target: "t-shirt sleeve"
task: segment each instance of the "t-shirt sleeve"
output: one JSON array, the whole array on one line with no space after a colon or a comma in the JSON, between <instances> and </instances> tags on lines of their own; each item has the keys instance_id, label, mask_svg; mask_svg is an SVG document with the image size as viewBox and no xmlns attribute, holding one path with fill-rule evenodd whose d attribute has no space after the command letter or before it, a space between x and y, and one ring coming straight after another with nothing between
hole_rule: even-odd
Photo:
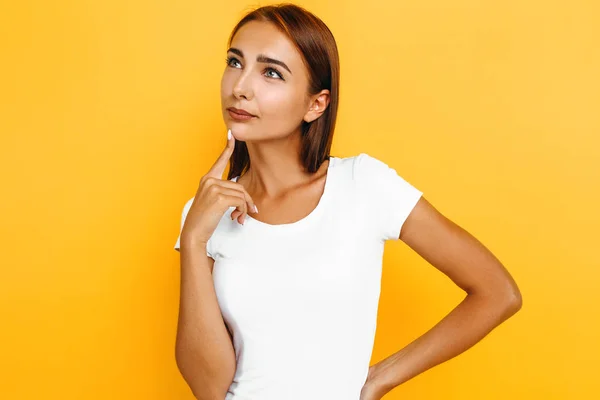
<instances>
[{"instance_id":1,"label":"t-shirt sleeve","mask_svg":"<svg viewBox=\"0 0 600 400\"><path fill-rule=\"evenodd\" d=\"M355 157L353 175L366 217L367 223L382 240L395 240L399 239L401 228L423 193L398 174L395 170L382 161L365 153L361 153Z\"/></svg>"},{"instance_id":2,"label":"t-shirt sleeve","mask_svg":"<svg viewBox=\"0 0 600 400\"><path fill-rule=\"evenodd\" d=\"M183 208L181 216L180 227L180 232L174 247L175 250L180 251L180 243L181 235L187 215L192 205L194 197L187 201ZM207 246L207 250L206 255L214 259L211 251L212 243L212 238L208 240Z\"/></svg>"}]
</instances>

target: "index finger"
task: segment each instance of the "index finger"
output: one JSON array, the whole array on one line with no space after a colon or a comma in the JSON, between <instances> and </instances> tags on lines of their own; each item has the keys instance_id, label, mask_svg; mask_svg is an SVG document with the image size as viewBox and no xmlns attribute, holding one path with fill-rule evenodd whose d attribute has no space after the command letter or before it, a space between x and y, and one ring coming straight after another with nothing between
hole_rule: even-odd
<instances>
[{"instance_id":1,"label":"index finger","mask_svg":"<svg viewBox=\"0 0 600 400\"><path fill-rule=\"evenodd\" d=\"M226 168L228 162L233 152L235 145L235 139L232 134L230 128L228 131L228 138L227 143L225 148L211 168L209 170L206 175L215 178L222 179L222 176Z\"/></svg>"}]
</instances>

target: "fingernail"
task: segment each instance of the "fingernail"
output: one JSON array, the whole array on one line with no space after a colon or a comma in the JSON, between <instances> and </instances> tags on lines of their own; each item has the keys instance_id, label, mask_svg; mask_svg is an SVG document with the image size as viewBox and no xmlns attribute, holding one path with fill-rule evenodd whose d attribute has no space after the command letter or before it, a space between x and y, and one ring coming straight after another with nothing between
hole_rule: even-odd
<instances>
[{"instance_id":1,"label":"fingernail","mask_svg":"<svg viewBox=\"0 0 600 400\"><path fill-rule=\"evenodd\" d=\"M254 205L255 214L256 213L258 213L258 210L256 205Z\"/></svg>"},{"instance_id":2,"label":"fingernail","mask_svg":"<svg viewBox=\"0 0 600 400\"><path fill-rule=\"evenodd\" d=\"M231 140L232 134L231 133L231 129L229 129L228 132L228 140Z\"/></svg>"}]
</instances>

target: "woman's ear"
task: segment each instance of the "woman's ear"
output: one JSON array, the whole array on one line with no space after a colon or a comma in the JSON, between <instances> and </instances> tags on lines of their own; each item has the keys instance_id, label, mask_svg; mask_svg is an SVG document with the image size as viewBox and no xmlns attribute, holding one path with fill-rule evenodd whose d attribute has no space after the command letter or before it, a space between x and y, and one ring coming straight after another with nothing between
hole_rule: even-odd
<instances>
[{"instance_id":1,"label":"woman's ear","mask_svg":"<svg viewBox=\"0 0 600 400\"><path fill-rule=\"evenodd\" d=\"M329 104L330 98L330 91L325 89L315 95L311 96L311 100L309 108L307 112L304 117L304 121L309 123L315 120L323 114Z\"/></svg>"}]
</instances>

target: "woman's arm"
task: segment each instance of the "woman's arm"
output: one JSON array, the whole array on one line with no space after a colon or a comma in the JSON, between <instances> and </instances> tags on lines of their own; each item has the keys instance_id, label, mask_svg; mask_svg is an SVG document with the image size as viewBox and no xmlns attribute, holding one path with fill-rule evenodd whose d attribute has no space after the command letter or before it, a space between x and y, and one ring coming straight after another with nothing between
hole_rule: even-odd
<instances>
[{"instance_id":1,"label":"woman's arm","mask_svg":"<svg viewBox=\"0 0 600 400\"><path fill-rule=\"evenodd\" d=\"M439 213L425 198L421 197L402 227L399 238L431 264L442 272L467 293L466 298L437 324L431 329L401 350L371 367L364 392L370 392L368 399L378 399L395 387L423 372L460 354L478 342L497 326L521 309L522 301L520 292L514 280L497 258L482 244L466 231Z\"/></svg>"},{"instance_id":2,"label":"woman's arm","mask_svg":"<svg viewBox=\"0 0 600 400\"><path fill-rule=\"evenodd\" d=\"M202 400L223 400L233 379L236 367L235 352L227 329L221 314L214 288L212 273L214 261L206 255L206 247L194 246L182 246L180 253L181 275L179 318L178 323L176 343L176 360L178 368L197 399Z\"/></svg>"}]
</instances>

